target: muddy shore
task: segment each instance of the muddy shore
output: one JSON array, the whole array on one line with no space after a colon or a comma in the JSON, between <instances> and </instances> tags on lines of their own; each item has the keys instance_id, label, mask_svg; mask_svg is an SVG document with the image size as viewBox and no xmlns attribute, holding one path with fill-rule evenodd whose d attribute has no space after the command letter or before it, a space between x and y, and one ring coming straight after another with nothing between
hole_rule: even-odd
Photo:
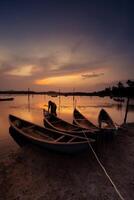
<instances>
[{"instance_id":1,"label":"muddy shore","mask_svg":"<svg viewBox=\"0 0 134 200\"><path fill-rule=\"evenodd\" d=\"M25 147L21 148L16 152L11 152L7 157L0 161L0 200L74 200L114 200L119 199L114 189L95 159L91 151L85 152L78 155L61 155L46 151L32 145L26 145ZM99 158L122 195L127 200L134 200L134 127L134 123L132 123L127 125L127 131L123 131L110 142L100 144L97 153Z\"/></svg>"}]
</instances>

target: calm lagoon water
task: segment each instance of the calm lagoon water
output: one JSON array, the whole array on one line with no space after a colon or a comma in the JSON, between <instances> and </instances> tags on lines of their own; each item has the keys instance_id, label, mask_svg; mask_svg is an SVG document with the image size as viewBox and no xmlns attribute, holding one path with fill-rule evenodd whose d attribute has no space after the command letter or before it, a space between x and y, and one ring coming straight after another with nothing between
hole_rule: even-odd
<instances>
[{"instance_id":1,"label":"calm lagoon water","mask_svg":"<svg viewBox=\"0 0 134 200\"><path fill-rule=\"evenodd\" d=\"M24 96L13 96L15 97L14 101L0 102L0 158L4 157L9 154L9 152L15 151L16 149L20 148L15 142L9 133L9 129L8 114L12 114L33 122L42 126L43 126L43 115L42 108L46 108L47 110L47 104L49 100L50 100L54 101L57 105L57 112L58 116L72 123L72 119L73 109L76 103L77 108L89 119L96 124L98 123L97 120L100 109L102 108L106 109L112 118L116 123L121 124L123 121L125 113L126 102L122 104L120 104L109 98L91 97L79 97L79 96L74 98L72 97L52 97L45 95L38 95L30 96L29 99L26 95ZM130 107L127 121L129 122L133 122L134 120L134 102L131 102L133 105Z\"/></svg>"}]
</instances>

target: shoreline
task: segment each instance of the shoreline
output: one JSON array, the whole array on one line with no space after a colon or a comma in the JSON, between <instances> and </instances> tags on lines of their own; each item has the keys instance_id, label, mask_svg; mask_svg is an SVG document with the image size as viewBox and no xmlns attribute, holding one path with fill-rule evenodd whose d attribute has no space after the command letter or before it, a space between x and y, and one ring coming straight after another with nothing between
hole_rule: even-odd
<instances>
[{"instance_id":1,"label":"shoreline","mask_svg":"<svg viewBox=\"0 0 134 200\"><path fill-rule=\"evenodd\" d=\"M6 158L0 161L0 200L4 199L7 200L45 200L56 200L60 199L75 200L75 199L86 200L90 199L95 200L114 200L119 199L107 177L104 174L93 155L90 151L76 155L62 155L46 151L32 145L29 145L22 148L20 148L15 152L10 153ZM98 149L98 156L112 179L124 198L128 200L134 199L133 189L134 191L134 175L133 171L134 163L134 123L130 123L125 127L129 130L119 134L112 142L101 143Z\"/></svg>"}]
</instances>

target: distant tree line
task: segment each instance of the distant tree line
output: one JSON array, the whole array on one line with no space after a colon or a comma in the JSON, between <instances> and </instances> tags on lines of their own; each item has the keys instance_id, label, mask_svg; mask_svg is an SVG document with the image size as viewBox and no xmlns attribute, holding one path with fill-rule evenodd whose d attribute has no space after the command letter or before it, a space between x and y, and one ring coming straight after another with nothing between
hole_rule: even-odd
<instances>
[{"instance_id":1,"label":"distant tree line","mask_svg":"<svg viewBox=\"0 0 134 200\"><path fill-rule=\"evenodd\" d=\"M134 97L134 81L130 80L127 80L126 84L128 85L126 87L122 82L118 82L118 84L116 86L105 88L106 89L98 92L96 92L96 95L103 96L118 97Z\"/></svg>"},{"instance_id":2,"label":"distant tree line","mask_svg":"<svg viewBox=\"0 0 134 200\"><path fill-rule=\"evenodd\" d=\"M44 95L46 94L52 96L59 96L57 95L66 96L99 96L103 97L105 96L116 97L133 97L134 99L134 81L130 80L127 80L126 82L126 86L121 82L117 82L119 83L115 86L106 88L103 90L95 92L64 92L48 91L38 92L32 91L29 89L25 91L16 91L12 90L4 91L0 91L0 94L7 94L28 95Z\"/></svg>"}]
</instances>

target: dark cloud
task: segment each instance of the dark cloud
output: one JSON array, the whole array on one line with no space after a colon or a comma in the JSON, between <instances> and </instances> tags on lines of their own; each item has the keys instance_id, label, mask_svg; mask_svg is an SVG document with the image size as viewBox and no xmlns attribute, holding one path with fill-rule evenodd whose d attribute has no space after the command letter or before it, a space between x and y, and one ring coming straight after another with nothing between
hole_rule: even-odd
<instances>
[{"instance_id":1,"label":"dark cloud","mask_svg":"<svg viewBox=\"0 0 134 200\"><path fill-rule=\"evenodd\" d=\"M96 73L96 69L97 70L104 72L110 68L115 69L116 74L120 74L124 73L125 74L123 78L127 77L129 74L133 74L133 69L131 60L127 54L115 54L111 52L101 52L95 54L95 49L92 53L85 48L83 40L76 40L78 41L73 43L66 48L64 46L63 50L57 47L57 49L39 54L33 55L26 50L25 54L18 53L8 56L4 60L4 56L0 61L0 83L1 89L6 88L12 88L16 87L27 88L27 86L36 88L37 87L40 89L42 86L36 86L35 81L46 78L58 76L62 76L76 74L82 74L80 78L87 79L100 77L104 75L104 73ZM19 77L11 75L9 71L15 70L27 65L31 65L33 66L31 75L28 77ZM92 89L100 88L101 84L100 82L97 87L97 85ZM107 85L109 81L109 73L107 79L108 80ZM126 66L130 65L129 66L126 72ZM82 84L81 89L84 87ZM86 91L86 85L85 88Z\"/></svg>"},{"instance_id":2,"label":"dark cloud","mask_svg":"<svg viewBox=\"0 0 134 200\"><path fill-rule=\"evenodd\" d=\"M83 79L87 79L99 77L104 75L104 73L97 73L93 72L92 74L85 74L81 75Z\"/></svg>"},{"instance_id":3,"label":"dark cloud","mask_svg":"<svg viewBox=\"0 0 134 200\"><path fill-rule=\"evenodd\" d=\"M117 60L119 59L113 56L115 55L110 55L106 54L98 55L97 56L92 58L92 57L88 58L88 54L86 55L81 54L83 53L78 53L81 46L81 41L74 43L67 52L62 52L60 49L58 52L58 50L45 56L36 56L10 55L10 58L0 62L0 76L2 76L6 74L10 74L7 72L14 70L14 69L18 69L24 66L31 65L33 66L32 74L32 78L33 80L43 78L58 76L80 73L81 73L83 78L91 78L101 76L104 74L95 74L97 73L91 74L86 73L97 69L106 68L104 67L108 68L110 65L110 60ZM68 58L64 60L64 53L66 56L66 53L70 55L66 57Z\"/></svg>"},{"instance_id":4,"label":"dark cloud","mask_svg":"<svg viewBox=\"0 0 134 200\"><path fill-rule=\"evenodd\" d=\"M90 59L89 60L87 56L82 57L82 56L71 53L72 57L68 56L67 60L64 60L64 52L58 51L56 51L56 52L48 54L47 56L32 56L34 57L29 56L11 55L9 59L6 58L5 60L0 62L0 76L2 76L12 70L21 68L22 66L33 65L33 77L35 78L49 77L57 75L66 75L74 73L81 73L85 71L85 72L93 69L97 69L99 68L106 63L107 59L107 57L101 57L94 59L95 58ZM73 52L71 51L76 52L76 49L80 48L80 42L78 42L68 51Z\"/></svg>"}]
</instances>

